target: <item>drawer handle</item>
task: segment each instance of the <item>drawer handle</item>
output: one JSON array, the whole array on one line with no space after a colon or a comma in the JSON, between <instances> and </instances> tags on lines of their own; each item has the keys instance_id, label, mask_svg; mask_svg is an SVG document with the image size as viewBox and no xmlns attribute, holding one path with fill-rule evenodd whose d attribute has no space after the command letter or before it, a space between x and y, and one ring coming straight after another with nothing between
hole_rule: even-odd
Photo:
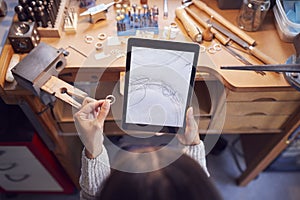
<instances>
[{"instance_id":1,"label":"drawer handle","mask_svg":"<svg viewBox=\"0 0 300 200\"><path fill-rule=\"evenodd\" d=\"M242 127L238 127L237 130L258 130L259 128L255 126L251 126L247 127L246 126Z\"/></svg>"},{"instance_id":2,"label":"drawer handle","mask_svg":"<svg viewBox=\"0 0 300 200\"><path fill-rule=\"evenodd\" d=\"M25 180L31 176L28 174L26 174L22 176L15 175L15 177L12 176L8 174L5 174L5 176L9 181L16 182L20 182Z\"/></svg>"},{"instance_id":3,"label":"drawer handle","mask_svg":"<svg viewBox=\"0 0 300 200\"><path fill-rule=\"evenodd\" d=\"M63 73L59 74L59 77L72 77L74 75L70 72L68 73Z\"/></svg>"},{"instance_id":4,"label":"drawer handle","mask_svg":"<svg viewBox=\"0 0 300 200\"><path fill-rule=\"evenodd\" d=\"M251 102L258 102L271 101L278 101L274 98L270 97L265 97L267 98L261 98L255 99Z\"/></svg>"},{"instance_id":5,"label":"drawer handle","mask_svg":"<svg viewBox=\"0 0 300 200\"><path fill-rule=\"evenodd\" d=\"M248 113L244 115L246 116L265 116L268 114L261 112L251 112L253 113Z\"/></svg>"},{"instance_id":6,"label":"drawer handle","mask_svg":"<svg viewBox=\"0 0 300 200\"><path fill-rule=\"evenodd\" d=\"M0 171L4 171L9 170L17 166L17 163L0 163Z\"/></svg>"}]
</instances>

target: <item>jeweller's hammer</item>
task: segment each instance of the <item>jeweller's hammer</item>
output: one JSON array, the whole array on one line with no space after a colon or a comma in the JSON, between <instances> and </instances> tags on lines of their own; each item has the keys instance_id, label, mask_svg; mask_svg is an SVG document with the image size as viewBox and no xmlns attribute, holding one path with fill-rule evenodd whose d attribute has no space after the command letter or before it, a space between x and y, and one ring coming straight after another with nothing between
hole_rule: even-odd
<instances>
[{"instance_id":1,"label":"jeweller's hammer","mask_svg":"<svg viewBox=\"0 0 300 200\"><path fill-rule=\"evenodd\" d=\"M194 42L201 42L202 40L202 32L200 29L187 14L184 8L185 7L183 4L183 6L176 8L175 12L176 16L181 22L185 29L187 33Z\"/></svg>"}]
</instances>

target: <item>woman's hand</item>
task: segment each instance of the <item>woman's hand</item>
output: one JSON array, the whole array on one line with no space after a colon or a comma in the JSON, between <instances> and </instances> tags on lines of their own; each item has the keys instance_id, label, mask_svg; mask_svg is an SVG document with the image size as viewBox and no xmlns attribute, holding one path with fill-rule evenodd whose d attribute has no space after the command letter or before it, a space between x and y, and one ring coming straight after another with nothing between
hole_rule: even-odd
<instances>
[{"instance_id":1,"label":"woman's hand","mask_svg":"<svg viewBox=\"0 0 300 200\"><path fill-rule=\"evenodd\" d=\"M97 101L91 98L87 97L83 102L81 109L76 113L75 112L74 117L75 125L81 140L86 148L86 156L91 159L96 157L102 153L102 147L104 138L103 137L103 132L104 122L109 112L110 108L110 100L101 100Z\"/></svg>"},{"instance_id":2,"label":"woman's hand","mask_svg":"<svg viewBox=\"0 0 300 200\"><path fill-rule=\"evenodd\" d=\"M193 108L191 107L189 107L186 114L186 127L185 132L182 136L182 134L177 134L177 137L180 143L184 145L195 145L200 144L200 137L198 131L198 126L194 118L193 113Z\"/></svg>"}]
</instances>

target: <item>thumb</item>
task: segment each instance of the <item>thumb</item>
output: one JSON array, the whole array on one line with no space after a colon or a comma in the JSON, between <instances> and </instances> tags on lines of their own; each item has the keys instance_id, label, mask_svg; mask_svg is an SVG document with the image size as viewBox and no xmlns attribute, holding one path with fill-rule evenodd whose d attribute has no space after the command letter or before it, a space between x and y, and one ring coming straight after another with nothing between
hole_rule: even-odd
<instances>
[{"instance_id":1,"label":"thumb","mask_svg":"<svg viewBox=\"0 0 300 200\"><path fill-rule=\"evenodd\" d=\"M186 124L188 127L192 127L194 122L193 109L192 107L189 107L187 111L186 118Z\"/></svg>"},{"instance_id":2,"label":"thumb","mask_svg":"<svg viewBox=\"0 0 300 200\"><path fill-rule=\"evenodd\" d=\"M110 102L108 101L104 101L100 109L100 111L97 117L98 122L102 125L104 124L105 119L107 116L109 112L110 108Z\"/></svg>"}]
</instances>

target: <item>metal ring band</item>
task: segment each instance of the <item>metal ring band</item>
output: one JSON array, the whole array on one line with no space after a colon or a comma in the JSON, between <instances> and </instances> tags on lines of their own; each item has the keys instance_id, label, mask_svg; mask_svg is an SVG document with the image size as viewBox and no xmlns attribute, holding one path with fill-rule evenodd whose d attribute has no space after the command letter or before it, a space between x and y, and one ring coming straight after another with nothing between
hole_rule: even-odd
<instances>
[{"instance_id":1,"label":"metal ring band","mask_svg":"<svg viewBox=\"0 0 300 200\"><path fill-rule=\"evenodd\" d=\"M95 45L96 50L98 51L102 49L103 48L103 44L101 42L97 42Z\"/></svg>"},{"instance_id":2,"label":"metal ring band","mask_svg":"<svg viewBox=\"0 0 300 200\"><path fill-rule=\"evenodd\" d=\"M200 53L204 53L206 51L206 47L202 45L200 45Z\"/></svg>"},{"instance_id":3,"label":"metal ring band","mask_svg":"<svg viewBox=\"0 0 300 200\"><path fill-rule=\"evenodd\" d=\"M171 22L170 27L171 28L177 28L177 24L175 22Z\"/></svg>"},{"instance_id":4,"label":"metal ring band","mask_svg":"<svg viewBox=\"0 0 300 200\"><path fill-rule=\"evenodd\" d=\"M211 54L215 54L216 52L215 48L211 46L206 50Z\"/></svg>"},{"instance_id":5,"label":"metal ring band","mask_svg":"<svg viewBox=\"0 0 300 200\"><path fill-rule=\"evenodd\" d=\"M93 36L87 35L85 37L85 42L89 44L91 44L93 42L94 38Z\"/></svg>"},{"instance_id":6,"label":"metal ring band","mask_svg":"<svg viewBox=\"0 0 300 200\"><path fill-rule=\"evenodd\" d=\"M98 33L98 39L101 40L105 40L107 37L108 36L104 33L100 33L99 35Z\"/></svg>"},{"instance_id":7,"label":"metal ring band","mask_svg":"<svg viewBox=\"0 0 300 200\"><path fill-rule=\"evenodd\" d=\"M115 103L116 99L114 95L108 95L108 97L107 95L105 99L110 101L110 103L111 105Z\"/></svg>"},{"instance_id":8,"label":"metal ring band","mask_svg":"<svg viewBox=\"0 0 300 200\"><path fill-rule=\"evenodd\" d=\"M221 51L222 49L221 45L218 43L216 44L214 44L213 47L216 51Z\"/></svg>"},{"instance_id":9,"label":"metal ring band","mask_svg":"<svg viewBox=\"0 0 300 200\"><path fill-rule=\"evenodd\" d=\"M117 55L123 52L120 51L122 50L116 49L112 49L110 53L113 55Z\"/></svg>"}]
</instances>

